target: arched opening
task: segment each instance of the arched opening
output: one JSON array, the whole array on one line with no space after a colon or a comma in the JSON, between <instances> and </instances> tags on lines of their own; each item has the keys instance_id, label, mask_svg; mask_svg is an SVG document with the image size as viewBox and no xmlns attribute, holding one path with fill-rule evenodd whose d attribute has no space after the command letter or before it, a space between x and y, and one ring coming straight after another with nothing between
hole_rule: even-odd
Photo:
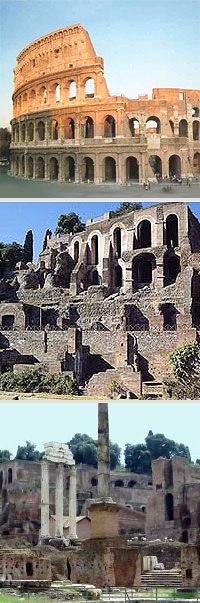
<instances>
[{"instance_id":1,"label":"arched opening","mask_svg":"<svg viewBox=\"0 0 200 603\"><path fill-rule=\"evenodd\" d=\"M45 125L43 121L39 121L37 129L38 131L38 135L40 141L45 140Z\"/></svg>"},{"instance_id":2,"label":"arched opening","mask_svg":"<svg viewBox=\"0 0 200 603\"><path fill-rule=\"evenodd\" d=\"M51 125L51 139L54 140L58 140L58 121L56 120L52 120Z\"/></svg>"},{"instance_id":3,"label":"arched opening","mask_svg":"<svg viewBox=\"0 0 200 603\"><path fill-rule=\"evenodd\" d=\"M149 330L149 322L145 315L142 312L137 306L133 305L131 305L128 309L126 319L126 330L129 331L144 331Z\"/></svg>"},{"instance_id":4,"label":"arched opening","mask_svg":"<svg viewBox=\"0 0 200 603\"><path fill-rule=\"evenodd\" d=\"M94 138L94 122L92 118L90 117L88 117L85 123L85 138Z\"/></svg>"},{"instance_id":5,"label":"arched opening","mask_svg":"<svg viewBox=\"0 0 200 603\"><path fill-rule=\"evenodd\" d=\"M200 125L199 121L195 120L193 123L193 140L197 141L200 140Z\"/></svg>"},{"instance_id":6,"label":"arched opening","mask_svg":"<svg viewBox=\"0 0 200 603\"><path fill-rule=\"evenodd\" d=\"M57 158L51 156L49 165L50 169L50 180L58 180L59 172L59 164Z\"/></svg>"},{"instance_id":7,"label":"arched opening","mask_svg":"<svg viewBox=\"0 0 200 603\"><path fill-rule=\"evenodd\" d=\"M45 86L42 86L39 91L39 97L40 99L42 104L46 104L47 100L47 90Z\"/></svg>"},{"instance_id":8,"label":"arched opening","mask_svg":"<svg viewBox=\"0 0 200 603\"><path fill-rule=\"evenodd\" d=\"M116 182L116 162L114 158L110 157L106 157L105 160L105 182Z\"/></svg>"},{"instance_id":9,"label":"arched opening","mask_svg":"<svg viewBox=\"0 0 200 603\"><path fill-rule=\"evenodd\" d=\"M137 248L146 248L151 247L151 224L149 220L143 220L138 224L137 231Z\"/></svg>"},{"instance_id":10,"label":"arched opening","mask_svg":"<svg viewBox=\"0 0 200 603\"><path fill-rule=\"evenodd\" d=\"M175 331L177 328L177 322L176 317L177 315L177 311L173 304L169 303L165 303L167 304L162 304L160 308L161 313L163 316L163 330L166 331L170 330L171 331Z\"/></svg>"},{"instance_id":11,"label":"arched opening","mask_svg":"<svg viewBox=\"0 0 200 603\"><path fill-rule=\"evenodd\" d=\"M160 119L155 116L150 116L147 120L145 125L146 133L147 135L156 134L160 134L161 132L161 126Z\"/></svg>"},{"instance_id":12,"label":"arched opening","mask_svg":"<svg viewBox=\"0 0 200 603\"><path fill-rule=\"evenodd\" d=\"M131 488L132 488L138 483L134 480L130 480L128 483L128 487Z\"/></svg>"},{"instance_id":13,"label":"arched opening","mask_svg":"<svg viewBox=\"0 0 200 603\"><path fill-rule=\"evenodd\" d=\"M21 138L22 142L25 142L26 131L26 127L24 122L21 126Z\"/></svg>"},{"instance_id":14,"label":"arched opening","mask_svg":"<svg viewBox=\"0 0 200 603\"><path fill-rule=\"evenodd\" d=\"M167 245L168 249L178 247L179 243L178 236L178 219L176 215L175 214L171 214L167 216L166 221L166 240L165 244Z\"/></svg>"},{"instance_id":15,"label":"arched opening","mask_svg":"<svg viewBox=\"0 0 200 603\"><path fill-rule=\"evenodd\" d=\"M179 123L179 137L188 137L188 124L186 119L181 119Z\"/></svg>"},{"instance_id":16,"label":"arched opening","mask_svg":"<svg viewBox=\"0 0 200 603\"><path fill-rule=\"evenodd\" d=\"M114 279L115 287L118 288L122 287L123 282L122 267L120 265L116 265L114 269Z\"/></svg>"},{"instance_id":17,"label":"arched opening","mask_svg":"<svg viewBox=\"0 0 200 603\"><path fill-rule=\"evenodd\" d=\"M165 520L168 521L173 521L174 519L174 511L173 496L171 493L167 493L165 497Z\"/></svg>"},{"instance_id":18,"label":"arched opening","mask_svg":"<svg viewBox=\"0 0 200 603\"><path fill-rule=\"evenodd\" d=\"M131 156L126 159L126 180L129 181L139 181L139 164L137 158Z\"/></svg>"},{"instance_id":19,"label":"arched opening","mask_svg":"<svg viewBox=\"0 0 200 603\"><path fill-rule=\"evenodd\" d=\"M3 471L0 471L0 491L2 489L3 483Z\"/></svg>"},{"instance_id":20,"label":"arched opening","mask_svg":"<svg viewBox=\"0 0 200 603\"><path fill-rule=\"evenodd\" d=\"M180 258L173 253L167 252L164 256L164 286L167 286L172 284L176 282L176 279L180 271Z\"/></svg>"},{"instance_id":21,"label":"arched opening","mask_svg":"<svg viewBox=\"0 0 200 603\"><path fill-rule=\"evenodd\" d=\"M15 137L15 142L18 143L19 143L19 124L16 124Z\"/></svg>"},{"instance_id":22,"label":"arched opening","mask_svg":"<svg viewBox=\"0 0 200 603\"><path fill-rule=\"evenodd\" d=\"M85 96L91 98L95 97L94 96L94 80L93 78L89 78L86 80L85 87Z\"/></svg>"},{"instance_id":23,"label":"arched opening","mask_svg":"<svg viewBox=\"0 0 200 603\"><path fill-rule=\"evenodd\" d=\"M65 135L67 139L74 139L75 137L75 123L73 119L72 118L68 118L66 124L65 131Z\"/></svg>"},{"instance_id":24,"label":"arched opening","mask_svg":"<svg viewBox=\"0 0 200 603\"><path fill-rule=\"evenodd\" d=\"M99 277L98 272L97 270L93 270L91 274L91 285L95 285L93 286L99 285Z\"/></svg>"},{"instance_id":25,"label":"arched opening","mask_svg":"<svg viewBox=\"0 0 200 603\"><path fill-rule=\"evenodd\" d=\"M196 174L200 174L200 153L198 152L197 151L194 155L193 161L193 165L194 173Z\"/></svg>"},{"instance_id":26,"label":"arched opening","mask_svg":"<svg viewBox=\"0 0 200 603\"><path fill-rule=\"evenodd\" d=\"M104 137L108 138L112 137L113 139L116 135L115 118L114 120L113 116L107 115L104 121Z\"/></svg>"},{"instance_id":27,"label":"arched opening","mask_svg":"<svg viewBox=\"0 0 200 603\"><path fill-rule=\"evenodd\" d=\"M97 265L99 261L99 257L98 242L98 236L96 235L94 235L91 240L91 264Z\"/></svg>"},{"instance_id":28,"label":"arched opening","mask_svg":"<svg viewBox=\"0 0 200 603\"><path fill-rule=\"evenodd\" d=\"M199 117L200 113L200 111L198 107L193 107L192 110L192 117L194 118Z\"/></svg>"},{"instance_id":29,"label":"arched opening","mask_svg":"<svg viewBox=\"0 0 200 603\"><path fill-rule=\"evenodd\" d=\"M26 563L26 573L28 577L32 577L33 575L33 563L29 561L27 562Z\"/></svg>"},{"instance_id":30,"label":"arched opening","mask_svg":"<svg viewBox=\"0 0 200 603\"><path fill-rule=\"evenodd\" d=\"M129 119L129 127L130 133L132 137L139 137L140 131L140 125L138 120L133 117L134 118Z\"/></svg>"},{"instance_id":31,"label":"arched opening","mask_svg":"<svg viewBox=\"0 0 200 603\"><path fill-rule=\"evenodd\" d=\"M70 80L69 91L69 99L72 100L76 98L76 83L73 79L71 82Z\"/></svg>"},{"instance_id":32,"label":"arched opening","mask_svg":"<svg viewBox=\"0 0 200 603\"><path fill-rule=\"evenodd\" d=\"M171 130L174 135L174 122L171 120L169 120L169 122L171 129Z\"/></svg>"},{"instance_id":33,"label":"arched opening","mask_svg":"<svg viewBox=\"0 0 200 603\"><path fill-rule=\"evenodd\" d=\"M25 173L25 159L24 155L22 155L21 160L21 167L20 172L22 177L24 177Z\"/></svg>"},{"instance_id":34,"label":"arched opening","mask_svg":"<svg viewBox=\"0 0 200 603\"><path fill-rule=\"evenodd\" d=\"M71 566L69 561L67 558L67 578L70 582L71 578Z\"/></svg>"},{"instance_id":35,"label":"arched opening","mask_svg":"<svg viewBox=\"0 0 200 603\"><path fill-rule=\"evenodd\" d=\"M115 481L114 484L115 487L124 487L124 483L123 480L119 479Z\"/></svg>"},{"instance_id":36,"label":"arched opening","mask_svg":"<svg viewBox=\"0 0 200 603\"><path fill-rule=\"evenodd\" d=\"M94 160L89 157L85 157L83 160L83 181L89 182L93 182L94 180Z\"/></svg>"},{"instance_id":37,"label":"arched opening","mask_svg":"<svg viewBox=\"0 0 200 603\"><path fill-rule=\"evenodd\" d=\"M31 102L32 108L34 105L36 97L36 93L35 89L32 89L29 96Z\"/></svg>"},{"instance_id":38,"label":"arched opening","mask_svg":"<svg viewBox=\"0 0 200 603\"><path fill-rule=\"evenodd\" d=\"M74 259L77 264L79 257L79 241L75 241L74 246Z\"/></svg>"},{"instance_id":39,"label":"arched opening","mask_svg":"<svg viewBox=\"0 0 200 603\"><path fill-rule=\"evenodd\" d=\"M36 161L36 175L38 179L44 179L45 177L45 162L43 158L42 157L38 157Z\"/></svg>"},{"instance_id":40,"label":"arched opening","mask_svg":"<svg viewBox=\"0 0 200 603\"><path fill-rule=\"evenodd\" d=\"M143 288L144 286L148 286L152 283L153 275L153 271L156 266L156 264L154 256L150 254L145 253L135 257L133 261L132 275L133 281L133 291Z\"/></svg>"},{"instance_id":41,"label":"arched opening","mask_svg":"<svg viewBox=\"0 0 200 603\"><path fill-rule=\"evenodd\" d=\"M60 101L60 84L57 84L55 87L55 97L56 103L59 103Z\"/></svg>"},{"instance_id":42,"label":"arched opening","mask_svg":"<svg viewBox=\"0 0 200 603\"><path fill-rule=\"evenodd\" d=\"M151 168L154 175L154 176L158 177L162 177L162 162L161 158L157 155L151 155L149 158L149 164Z\"/></svg>"},{"instance_id":43,"label":"arched opening","mask_svg":"<svg viewBox=\"0 0 200 603\"><path fill-rule=\"evenodd\" d=\"M117 253L119 259L121 256L121 229L120 227L116 227L113 233L113 245L115 253Z\"/></svg>"},{"instance_id":44,"label":"arched opening","mask_svg":"<svg viewBox=\"0 0 200 603\"><path fill-rule=\"evenodd\" d=\"M12 468L9 468L8 471L8 484L11 484L12 482Z\"/></svg>"},{"instance_id":45,"label":"arched opening","mask_svg":"<svg viewBox=\"0 0 200 603\"><path fill-rule=\"evenodd\" d=\"M29 122L27 130L28 132L28 141L31 142L34 140L34 124L33 122Z\"/></svg>"},{"instance_id":46,"label":"arched opening","mask_svg":"<svg viewBox=\"0 0 200 603\"><path fill-rule=\"evenodd\" d=\"M15 175L18 176L19 174L19 158L17 155L15 163Z\"/></svg>"},{"instance_id":47,"label":"arched opening","mask_svg":"<svg viewBox=\"0 0 200 603\"><path fill-rule=\"evenodd\" d=\"M33 159L32 157L28 157L27 168L27 172L28 172L27 174L28 178L33 178L33 168L34 164Z\"/></svg>"},{"instance_id":48,"label":"arched opening","mask_svg":"<svg viewBox=\"0 0 200 603\"><path fill-rule=\"evenodd\" d=\"M73 157L69 156L68 156L65 161L65 180L69 182L74 181L75 179L75 161Z\"/></svg>"},{"instance_id":49,"label":"arched opening","mask_svg":"<svg viewBox=\"0 0 200 603\"><path fill-rule=\"evenodd\" d=\"M172 176L181 177L181 160L179 156L175 154L169 157L169 175Z\"/></svg>"},{"instance_id":50,"label":"arched opening","mask_svg":"<svg viewBox=\"0 0 200 603\"><path fill-rule=\"evenodd\" d=\"M98 482L97 478L93 477L91 479L91 485L93 486L97 486Z\"/></svg>"}]
</instances>

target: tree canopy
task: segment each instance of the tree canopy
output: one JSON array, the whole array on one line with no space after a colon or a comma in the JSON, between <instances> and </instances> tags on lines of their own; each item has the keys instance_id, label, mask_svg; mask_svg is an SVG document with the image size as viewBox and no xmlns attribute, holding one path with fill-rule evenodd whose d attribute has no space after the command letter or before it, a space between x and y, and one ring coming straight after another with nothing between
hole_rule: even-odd
<instances>
[{"instance_id":1,"label":"tree canopy","mask_svg":"<svg viewBox=\"0 0 200 603\"><path fill-rule=\"evenodd\" d=\"M70 440L69 445L75 460L76 464L82 463L97 467L98 463L98 442L86 434L77 433L74 437ZM111 470L115 469L120 462L120 457L121 451L119 446L115 443L110 442L110 466Z\"/></svg>"},{"instance_id":2,"label":"tree canopy","mask_svg":"<svg viewBox=\"0 0 200 603\"><path fill-rule=\"evenodd\" d=\"M62 214L59 216L57 226L55 230L55 234L74 234L82 231L85 230L85 223L82 222L80 217L74 212L71 212L67 214Z\"/></svg>"},{"instance_id":3,"label":"tree canopy","mask_svg":"<svg viewBox=\"0 0 200 603\"><path fill-rule=\"evenodd\" d=\"M11 134L8 128L2 128L1 126L0 131L0 158L6 158L8 159L10 154L10 150Z\"/></svg>"},{"instance_id":4,"label":"tree canopy","mask_svg":"<svg viewBox=\"0 0 200 603\"><path fill-rule=\"evenodd\" d=\"M20 261L22 258L23 249L21 245L18 243L14 241L14 242L7 244L0 242L0 271L1 275L7 270L14 270L15 268L16 263Z\"/></svg>"},{"instance_id":5,"label":"tree canopy","mask_svg":"<svg viewBox=\"0 0 200 603\"><path fill-rule=\"evenodd\" d=\"M0 450L0 462L5 462L10 460L11 458L11 453L7 450Z\"/></svg>"},{"instance_id":6,"label":"tree canopy","mask_svg":"<svg viewBox=\"0 0 200 603\"><path fill-rule=\"evenodd\" d=\"M126 213L128 213L132 211L137 210L142 208L142 203L140 202L121 202L119 206L116 210L112 210L110 213L112 218L119 215Z\"/></svg>"},{"instance_id":7,"label":"tree canopy","mask_svg":"<svg viewBox=\"0 0 200 603\"><path fill-rule=\"evenodd\" d=\"M43 455L44 454L40 452L36 449L36 445L30 442L31 441L26 441L26 445L24 446L20 446L19 444L17 451L16 456L15 458L19 460L33 461L38 462L40 461Z\"/></svg>"},{"instance_id":8,"label":"tree canopy","mask_svg":"<svg viewBox=\"0 0 200 603\"><path fill-rule=\"evenodd\" d=\"M184 456L191 462L190 452L188 447L181 443L180 444L164 436L164 434L154 434L150 430L145 440L145 444L138 444L134 445L130 444L126 444L125 451L125 468L133 472L140 473L151 473L151 462L159 457L163 457L169 459L175 456Z\"/></svg>"}]
</instances>

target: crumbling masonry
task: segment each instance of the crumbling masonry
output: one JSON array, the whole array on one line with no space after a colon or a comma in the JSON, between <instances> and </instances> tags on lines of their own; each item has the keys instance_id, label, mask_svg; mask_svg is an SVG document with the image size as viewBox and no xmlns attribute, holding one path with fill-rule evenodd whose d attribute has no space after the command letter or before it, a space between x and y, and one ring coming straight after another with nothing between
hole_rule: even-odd
<instances>
[{"instance_id":1,"label":"crumbling masonry","mask_svg":"<svg viewBox=\"0 0 200 603\"><path fill-rule=\"evenodd\" d=\"M13 175L27 178L56 180L70 182L113 182L122 183L141 182L167 176L197 177L200 173L200 91L162 88L153 89L151 101L146 94L136 99L129 99L125 96L110 96L104 74L103 58L97 56L88 34L80 23L48 34L36 40L21 51L17 58L17 65L14 71L14 82L11 157Z\"/></svg>"}]
</instances>

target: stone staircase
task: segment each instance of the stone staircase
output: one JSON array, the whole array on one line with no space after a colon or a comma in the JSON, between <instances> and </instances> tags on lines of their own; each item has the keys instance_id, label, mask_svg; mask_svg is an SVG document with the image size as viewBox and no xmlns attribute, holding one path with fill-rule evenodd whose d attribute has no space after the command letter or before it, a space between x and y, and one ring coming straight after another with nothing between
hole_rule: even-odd
<instances>
[{"instance_id":1,"label":"stone staircase","mask_svg":"<svg viewBox=\"0 0 200 603\"><path fill-rule=\"evenodd\" d=\"M172 569L174 570L152 570L144 573L141 577L141 585L146 588L161 587L166 587L177 588L182 586L182 578L180 570Z\"/></svg>"},{"instance_id":2,"label":"stone staircase","mask_svg":"<svg viewBox=\"0 0 200 603\"><path fill-rule=\"evenodd\" d=\"M163 384L161 381L153 380L151 381L144 381L142 384L142 394L146 396L145 397L153 398L154 396L161 399L163 396Z\"/></svg>"},{"instance_id":3,"label":"stone staircase","mask_svg":"<svg viewBox=\"0 0 200 603\"><path fill-rule=\"evenodd\" d=\"M134 372L132 366L126 366L126 367L114 369L109 369L104 372L100 372L93 375L90 379L87 386L86 390L88 395L92 396L91 395L107 397L120 397L121 394L125 397L127 392L131 392L132 398L139 398L141 393L141 372Z\"/></svg>"}]
</instances>

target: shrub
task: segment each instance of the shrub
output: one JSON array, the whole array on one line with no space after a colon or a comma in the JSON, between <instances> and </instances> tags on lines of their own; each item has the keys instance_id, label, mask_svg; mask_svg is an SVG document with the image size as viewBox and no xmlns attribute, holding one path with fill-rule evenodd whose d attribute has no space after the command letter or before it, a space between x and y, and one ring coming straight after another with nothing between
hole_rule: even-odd
<instances>
[{"instance_id":1,"label":"shrub","mask_svg":"<svg viewBox=\"0 0 200 603\"><path fill-rule=\"evenodd\" d=\"M13 391L17 390L21 392L30 393L37 393L41 392L55 394L74 395L80 393L76 380L75 380L64 374L50 375L40 368L41 369L28 369L16 374L10 371L0 375L0 391Z\"/></svg>"}]
</instances>

